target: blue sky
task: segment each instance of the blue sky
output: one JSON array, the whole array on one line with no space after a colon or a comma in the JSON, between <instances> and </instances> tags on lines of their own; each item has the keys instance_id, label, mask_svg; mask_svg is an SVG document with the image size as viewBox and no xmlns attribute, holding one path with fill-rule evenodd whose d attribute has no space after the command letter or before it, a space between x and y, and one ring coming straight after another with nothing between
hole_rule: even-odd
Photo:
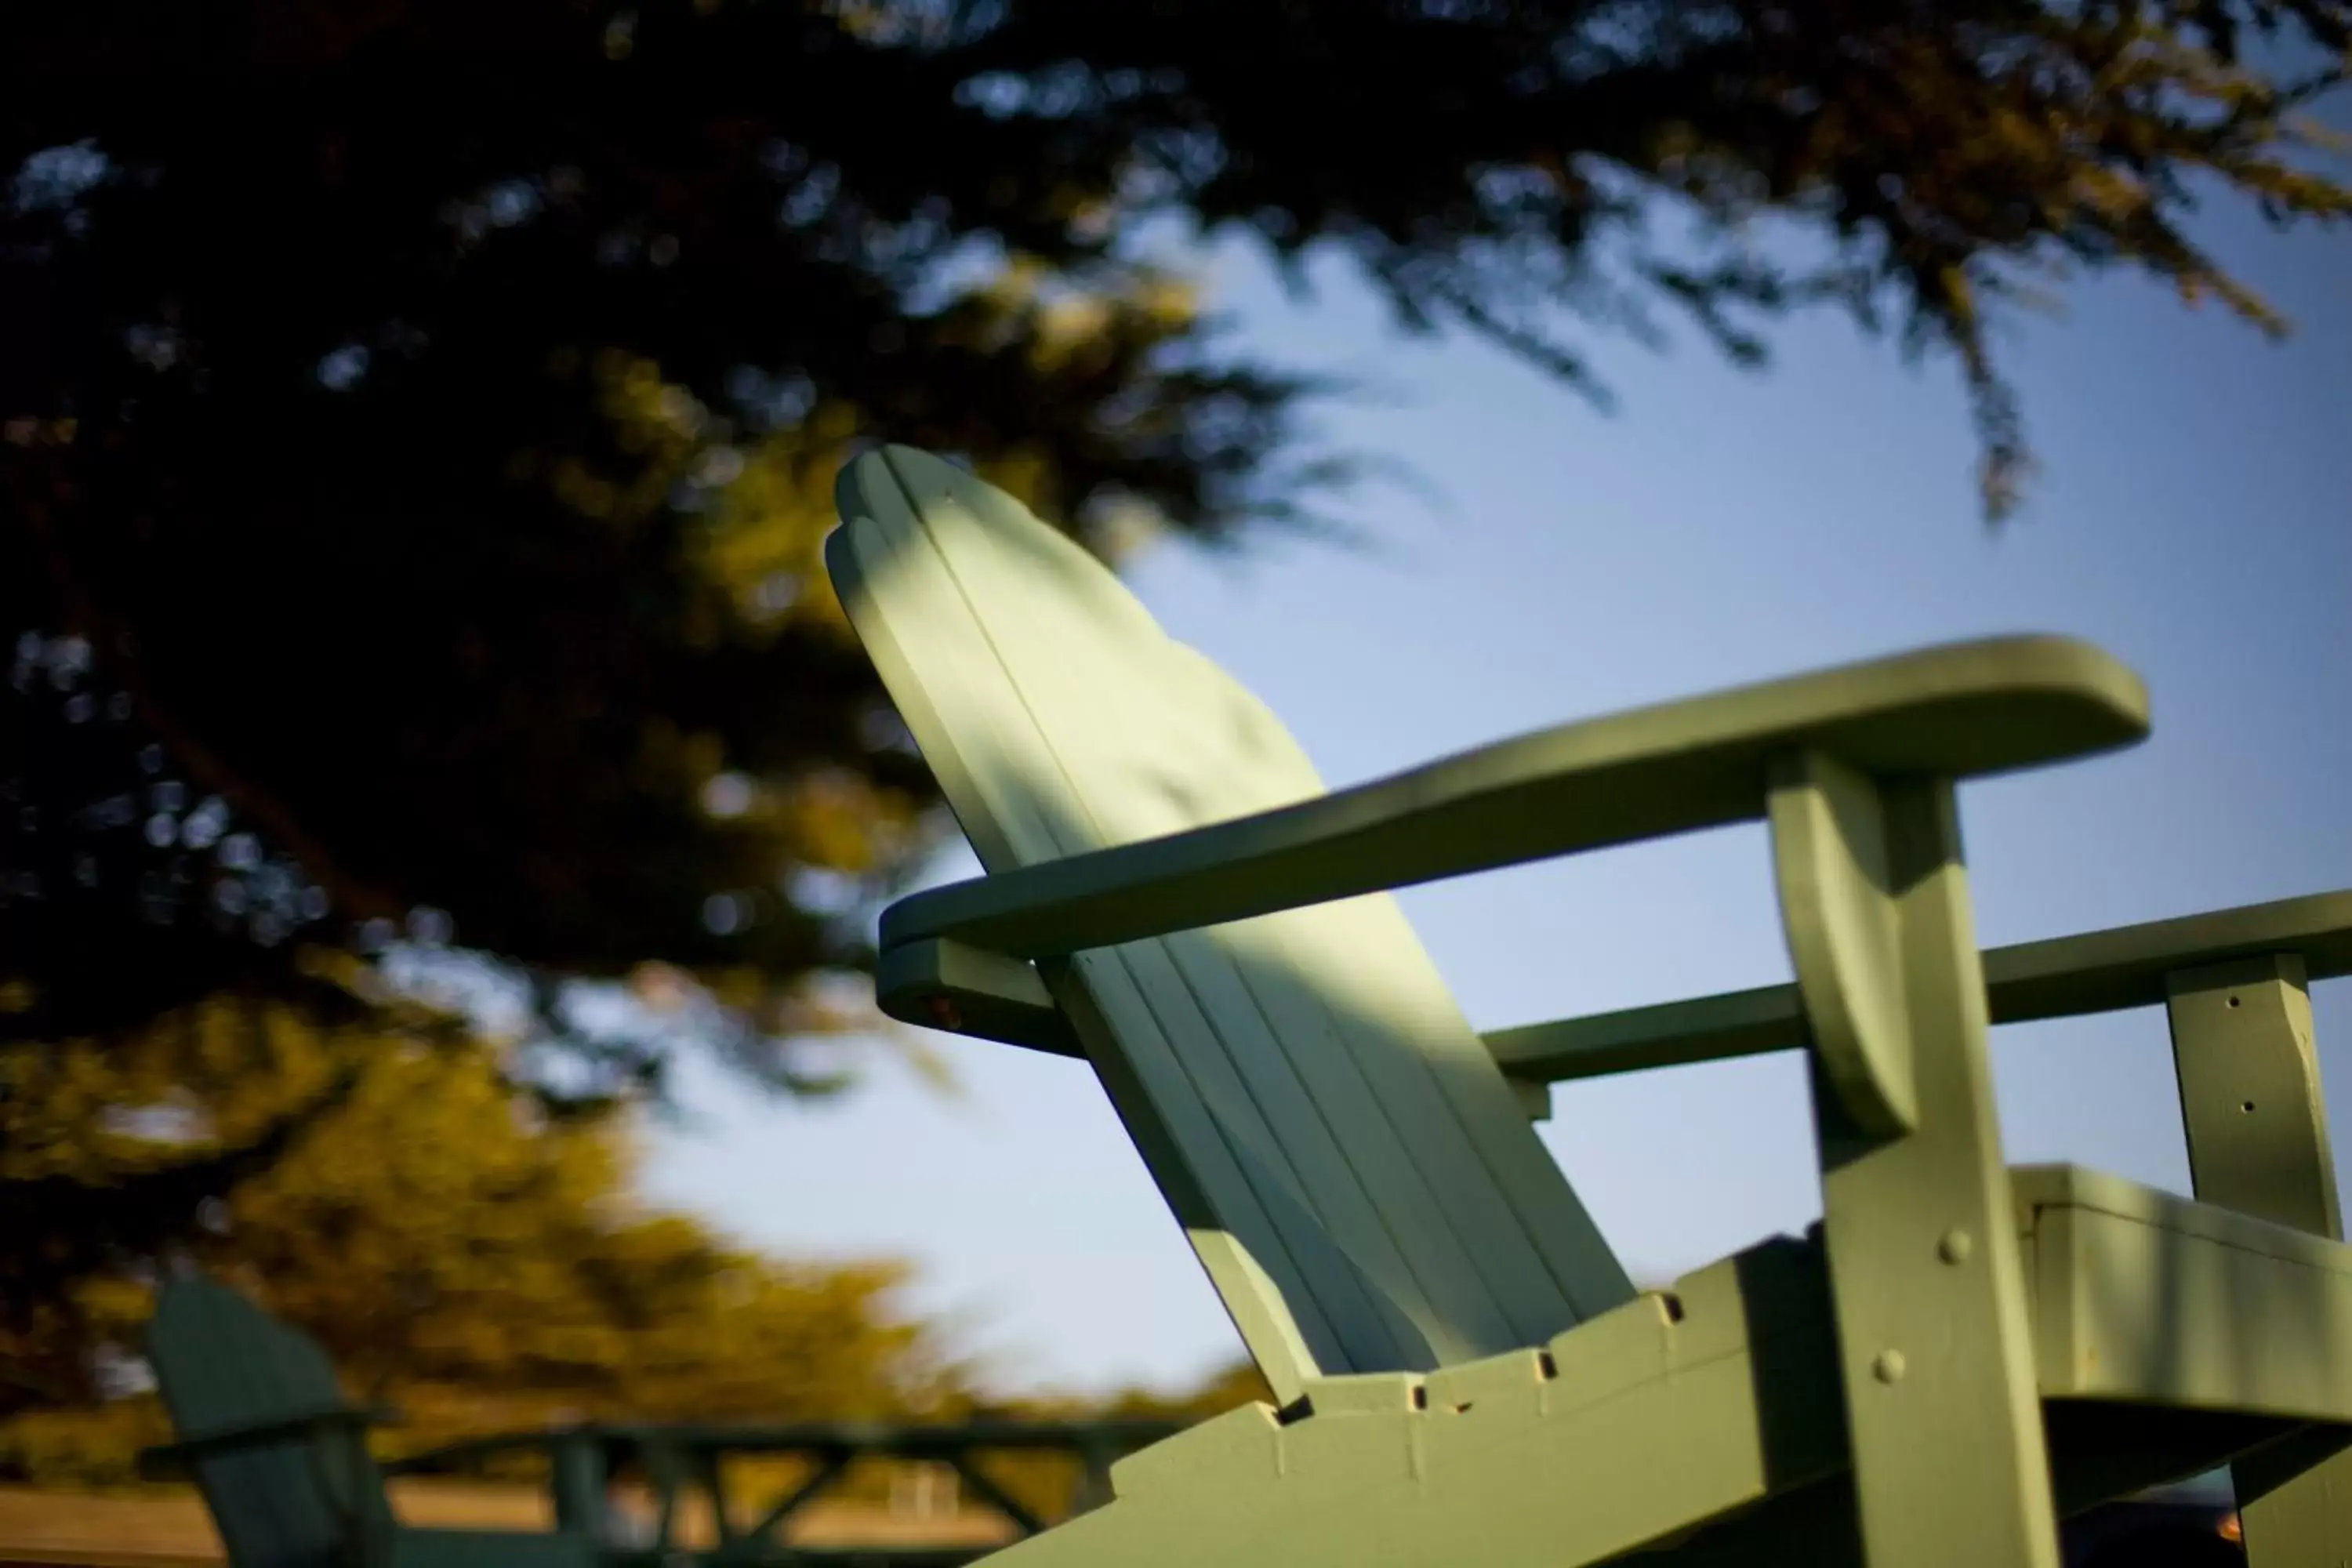
<instances>
[{"instance_id":1,"label":"blue sky","mask_svg":"<svg viewBox=\"0 0 2352 1568\"><path fill-rule=\"evenodd\" d=\"M1369 376L1393 395L1326 416L1336 443L1404 459L1434 490L1368 489L1347 510L1370 538L1358 551L1263 533L1236 556L1160 544L1137 562L1129 581L1171 629L1233 670L1283 714L1335 786L1532 728L1928 642L2029 629L2086 637L2139 669L2154 693L2155 737L2134 752L1963 790L1979 932L1989 945L2352 885L2352 232L2277 237L2242 214L2216 214L2208 238L2298 327L2285 344L2120 276L2071 288L2063 319L2029 321L2001 342L2044 466L2022 515L1995 532L1977 514L1965 402L1948 366L1915 370L1827 314L1782 330L1772 371L1737 373L1688 334L1663 355L1621 341L1592 345L1621 410L1605 416L1537 373L1467 338L1406 339L1336 266L1301 305L1242 249L1199 258L1244 344L1282 363ZM927 1036L960 1084L946 1097L882 1053L860 1092L831 1104L774 1103L702 1069L682 1079L694 1124L653 1140L651 1191L786 1256L908 1258L919 1270L909 1304L947 1316L1003 1387L1178 1384L1238 1355L1238 1342L1085 1067L991 1044ZM1746 827L1419 889L1402 901L1475 1024L1486 1028L1787 978L1762 831ZM1801 1062L1780 1056L1562 1087L1544 1136L1637 1277L1665 1278L1819 1213ZM2010 1159L2075 1161L2185 1192L2186 1160L2160 1012L1998 1030L1994 1063ZM2315 988L2324 1072L2352 1104L2352 982ZM939 874L976 869L959 845Z\"/></svg>"}]
</instances>

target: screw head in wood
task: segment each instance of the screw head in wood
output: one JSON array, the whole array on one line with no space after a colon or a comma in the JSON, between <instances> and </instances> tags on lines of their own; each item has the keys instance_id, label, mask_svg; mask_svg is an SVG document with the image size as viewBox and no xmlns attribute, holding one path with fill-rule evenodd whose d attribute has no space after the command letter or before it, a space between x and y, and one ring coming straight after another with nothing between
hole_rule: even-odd
<instances>
[{"instance_id":1,"label":"screw head in wood","mask_svg":"<svg viewBox=\"0 0 2352 1568\"><path fill-rule=\"evenodd\" d=\"M1957 1266L1965 1262L1972 1253L1973 1240L1968 1231L1959 1227L1953 1227L1946 1232L1938 1241L1937 1255L1948 1265Z\"/></svg>"},{"instance_id":2,"label":"screw head in wood","mask_svg":"<svg viewBox=\"0 0 2352 1568\"><path fill-rule=\"evenodd\" d=\"M1907 1363L1898 1349L1889 1348L1878 1352L1872 1363L1872 1373L1878 1381L1891 1384L1900 1380L1906 1373Z\"/></svg>"}]
</instances>

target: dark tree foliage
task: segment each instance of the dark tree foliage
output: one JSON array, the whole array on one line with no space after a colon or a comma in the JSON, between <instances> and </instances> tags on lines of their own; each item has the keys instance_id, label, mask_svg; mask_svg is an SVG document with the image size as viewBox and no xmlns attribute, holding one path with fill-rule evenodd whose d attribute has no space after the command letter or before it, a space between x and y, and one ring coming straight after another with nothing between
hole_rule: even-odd
<instances>
[{"instance_id":1,"label":"dark tree foliage","mask_svg":"<svg viewBox=\"0 0 2352 1568\"><path fill-rule=\"evenodd\" d=\"M647 1205L632 1192L636 1147L629 1110L554 1124L521 1116L489 1049L463 1037L432 1043L372 1020L320 1029L289 1008L212 998L133 1045L60 1047L43 1075L18 1080L5 1110L12 1135L0 1153L0 1479L117 1483L132 1479L136 1448L169 1436L155 1400L135 1397L134 1368L161 1255L226 1279L319 1339L352 1396L395 1404L404 1416L392 1440L412 1447L572 1416L715 1419L896 1415L959 1396L964 1377L932 1332L899 1310L898 1267L790 1265L744 1249L694 1220ZM206 1145L234 1147L269 1126L286 1127L186 1234L107 1235L112 1214L86 1204L89 1192L190 1178ZM6 1196L41 1187L13 1171L43 1150L56 1213L11 1213ZM62 1268L61 1248L110 1244L117 1253ZM103 1094L110 1111L141 1096L146 1122L86 1111ZM145 1212L167 1215L179 1197L149 1190ZM28 1277L22 1266L44 1237L51 1253Z\"/></svg>"},{"instance_id":2,"label":"dark tree foliage","mask_svg":"<svg viewBox=\"0 0 2352 1568\"><path fill-rule=\"evenodd\" d=\"M2008 507L2027 458L2018 411L1988 349L1993 313L2053 266L2132 267L2276 324L2181 228L2199 192L2232 191L2283 222L2352 212L2293 117L2344 71L2352 9L2344 0L1599 3L1569 0L85 0L0 12L0 168L17 170L0 223L0 623L15 682L0 710L0 1024L20 1042L131 1027L179 999L293 973L286 953L411 921L517 966L554 1035L604 1047L581 1092L607 1095L658 1069L661 1047L602 1037L564 1011L563 976L636 976L640 994L674 998L689 973L718 1002L745 1063L789 1076L780 1041L839 1016L806 982L864 962L857 913L924 846L932 794L828 595L817 562L831 472L857 442L887 436L961 453L1113 549L1136 517L1205 535L1307 511L1348 466L1310 448L1302 382L1235 358L1133 237L1156 215L1251 230L1286 259L1332 247L1354 259L1411 326L1457 324L1496 337L1595 394L1576 336L1684 311L1744 360L1775 314L1823 300L1957 360L1975 396L1989 507Z\"/></svg>"},{"instance_id":3,"label":"dark tree foliage","mask_svg":"<svg viewBox=\"0 0 2352 1568\"><path fill-rule=\"evenodd\" d=\"M1234 0L1102 6L1085 0L1006 0L945 8L965 18L964 92L1006 120L1090 127L1094 142L1127 149L1129 196L1179 205L1205 223L1246 225L1285 257L1330 243L1351 256L1412 326L1457 321L1600 394L1559 314L1652 336L1656 307L1685 311L1738 361L1763 361L1757 324L1807 302L1842 304L1866 327L1957 357L1974 397L1988 511L2005 515L2030 463L2019 411L1987 341L1991 312L2064 268L2134 267L2277 331L2283 323L2183 231L2200 189L2252 197L2273 224L2352 216L2352 191L2301 154L2346 145L2300 111L2342 82L2352 56L2352 6L2336 0L2022 0L1645 3L1642 0Z\"/></svg>"}]
</instances>

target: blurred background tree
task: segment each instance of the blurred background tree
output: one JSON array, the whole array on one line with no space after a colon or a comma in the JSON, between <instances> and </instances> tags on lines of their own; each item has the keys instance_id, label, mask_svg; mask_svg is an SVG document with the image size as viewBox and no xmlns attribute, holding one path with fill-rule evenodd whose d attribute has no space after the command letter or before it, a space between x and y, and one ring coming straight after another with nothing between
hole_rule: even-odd
<instances>
[{"instance_id":1,"label":"blurred background tree","mask_svg":"<svg viewBox=\"0 0 2352 1568\"><path fill-rule=\"evenodd\" d=\"M899 1311L893 1294L904 1273L887 1263L791 1266L729 1244L695 1221L635 1201L631 1107L552 1120L510 1091L493 1044L450 1020L398 1006L322 1027L299 1007L252 994L217 994L177 1011L131 1039L5 1057L0 1194L64 1203L65 1212L0 1211L0 1286L47 1274L72 1283L0 1330L0 1477L52 1485L119 1486L136 1478L138 1448L171 1438L141 1363L140 1340L163 1268L201 1266L320 1341L353 1397L397 1408L403 1420L381 1436L390 1452L415 1452L463 1436L585 1418L710 1422L989 1416L1198 1418L1270 1394L1246 1362L1180 1393L1131 1390L1097 1398L987 1396L935 1329ZM200 1205L192 1233L106 1227L103 1215L169 1214L169 1205L74 1211L77 1194L203 1176L252 1147L255 1128L296 1126ZM988 1468L1025 1503L1052 1517L1069 1508L1080 1476L1074 1459L1035 1455L994 1457ZM793 1465L741 1461L749 1498L797 1483ZM887 1465L853 1476L845 1495L881 1496L890 1480Z\"/></svg>"},{"instance_id":2,"label":"blurred background tree","mask_svg":"<svg viewBox=\"0 0 2352 1568\"><path fill-rule=\"evenodd\" d=\"M8 1264L31 1247L77 1252L42 1260L73 1284L0 1331L0 1476L114 1484L131 1479L137 1447L169 1437L140 1369L139 1344L159 1266L202 1266L321 1341L353 1396L394 1405L405 1419L390 1436L401 1449L575 1417L722 1420L902 1415L952 1407L963 1381L933 1333L895 1310L893 1267L784 1265L727 1244L690 1219L647 1210L631 1198L632 1145L624 1109L551 1123L515 1101L489 1047L460 1028L434 1033L362 1019L327 1027L268 997L214 995L107 1049L85 1043L8 1060L0 1190L74 1192L182 1176L300 1110L301 1130L199 1211L194 1233L176 1238L77 1229L72 1214L7 1213L0 1235Z\"/></svg>"},{"instance_id":3,"label":"blurred background tree","mask_svg":"<svg viewBox=\"0 0 2352 1568\"><path fill-rule=\"evenodd\" d=\"M859 443L887 437L958 453L1111 555L1155 528L1224 539L1245 522L1328 522L1356 464L1314 441L1316 384L1235 353L1167 258L1205 231L1246 233L1288 262L1336 252L1382 289L1404 327L1486 333L1601 400L1579 342L1685 319L1739 360L1760 363L1773 317L1820 303L1956 364L1972 394L1988 512L2011 508L2029 464L2022 419L1990 347L2000 315L2064 268L2137 268L2274 331L2282 325L2180 226L2200 195L2250 199L2278 224L2352 213L2300 113L2346 73L2347 0L2133 0L1658 4L1546 0L89 0L0 15L0 1176L18 1402L83 1396L128 1280L174 1241L262 1267L261 1219L206 1240L205 1201L248 1205L412 1064L382 1015L402 994L462 1007L478 1071L515 1100L517 1159L567 1170L687 1043L718 1048L757 1082L816 1091L839 1079L803 1042L874 1022L861 982L870 911L940 837L932 786L842 623L817 562L833 472ZM233 1092L193 1040L215 1016L266 1019ZM508 1194L516 1225L564 1258L545 1210ZM164 1114L198 1117L203 1135L150 1136ZM308 1321L355 1356L324 1304Z\"/></svg>"}]
</instances>

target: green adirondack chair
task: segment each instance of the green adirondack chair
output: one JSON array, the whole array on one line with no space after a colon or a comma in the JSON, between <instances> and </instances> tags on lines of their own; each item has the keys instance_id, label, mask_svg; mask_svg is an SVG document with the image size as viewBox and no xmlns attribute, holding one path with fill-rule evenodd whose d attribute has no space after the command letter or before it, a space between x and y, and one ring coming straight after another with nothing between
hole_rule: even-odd
<instances>
[{"instance_id":1,"label":"green adirondack chair","mask_svg":"<svg viewBox=\"0 0 2352 1568\"><path fill-rule=\"evenodd\" d=\"M167 1281L146 1334L148 1355L180 1440L151 1453L152 1458L193 1472L234 1568L591 1568L600 1558L595 1542L585 1533L462 1531L407 1528L396 1522L385 1493L383 1471L367 1451L365 1429L382 1416L346 1401L328 1360L314 1342L226 1287L198 1276Z\"/></svg>"},{"instance_id":2,"label":"green adirondack chair","mask_svg":"<svg viewBox=\"0 0 2352 1568\"><path fill-rule=\"evenodd\" d=\"M1115 1466L1113 1502L1007 1551L1010 1564L1584 1564L1650 1549L1680 1563L2054 1565L2061 1514L2242 1457L2239 1486L2281 1502L2261 1568L2338 1560L2347 1477L2330 1458L2352 1420L2352 1252L2338 1245L2303 984L2352 962L2352 902L2103 935L2005 963L2010 1016L2169 1000L2203 1204L2069 1167L2003 1170L1988 1075L1986 965L1974 942L1953 803L1955 781L2121 746L2145 733L2145 692L2129 670L2078 642L2016 637L1935 649L1552 730L1332 795L1267 710L1196 652L1171 640L1096 560L1007 497L936 457L894 446L846 468L826 561L845 607L989 875L902 900L884 915L878 991L895 1016L1088 1059L1276 1394ZM1468 1026L1385 889L1542 858L1756 818L1769 821L1796 987L1498 1037L1512 1071ZM1639 1294L1528 1122L1547 1078L1788 1046L1810 1055L1825 1212L1812 1236L1769 1241L1659 1290Z\"/></svg>"}]
</instances>

